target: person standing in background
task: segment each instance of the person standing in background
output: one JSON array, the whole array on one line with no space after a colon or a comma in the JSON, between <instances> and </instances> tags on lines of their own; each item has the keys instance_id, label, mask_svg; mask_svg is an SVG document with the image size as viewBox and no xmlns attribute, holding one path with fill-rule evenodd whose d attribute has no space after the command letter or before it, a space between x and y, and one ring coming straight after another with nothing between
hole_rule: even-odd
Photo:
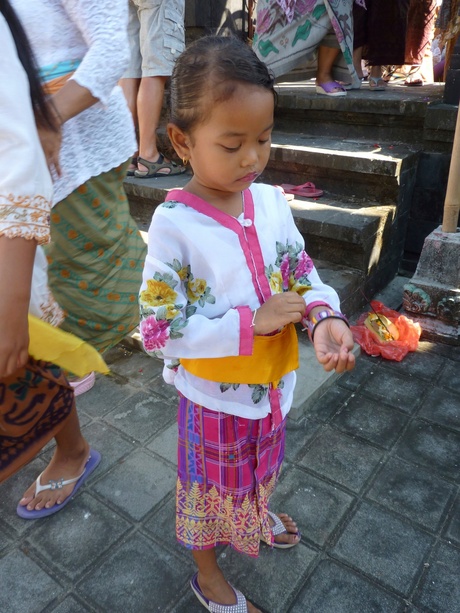
<instances>
[{"instance_id":1,"label":"person standing in background","mask_svg":"<svg viewBox=\"0 0 460 613\"><path fill-rule=\"evenodd\" d=\"M57 120L62 127L62 146L59 152L52 134L42 132L42 143L46 151L50 149L51 169L54 175L54 207L51 213L51 243L46 248L49 264L49 280L52 292L66 316L61 327L86 341L102 352L115 345L137 325L137 291L141 280L145 247L135 222L131 217L123 183L130 159L136 147L132 118L122 91L117 84L129 60L129 49L127 32L128 8L125 0L13 0L13 5L23 25L39 64L42 78L55 108ZM88 390L94 382L94 373L75 383L76 393Z\"/></svg>"},{"instance_id":2,"label":"person standing in background","mask_svg":"<svg viewBox=\"0 0 460 613\"><path fill-rule=\"evenodd\" d=\"M35 457L48 442L55 438L56 447L51 461L35 482L28 488L17 508L18 515L26 519L37 519L61 510L100 462L100 454L91 448L81 433L75 403L74 392L59 367L46 361L32 358L29 354L29 332L28 317L32 295L41 311L41 319L57 326L62 313L46 287L46 281L37 287L34 262L37 246L49 241L49 217L52 195L52 183L36 127L55 135L55 142L60 141L60 130L44 97L29 44L19 21L7 0L0 0L0 39L2 43L0 62L1 113L0 118L0 158L4 166L0 178L0 483L10 477Z\"/></svg>"},{"instance_id":3,"label":"person standing in background","mask_svg":"<svg viewBox=\"0 0 460 613\"><path fill-rule=\"evenodd\" d=\"M185 167L179 165L168 159L158 150L156 134L160 121L166 82L171 73L175 61L185 47L184 21L185 7L185 0L129 0L129 24L128 29L131 57L130 64L120 82L132 114L138 133L138 152L128 169L128 175L144 178L181 174L185 171Z\"/></svg>"}]
</instances>

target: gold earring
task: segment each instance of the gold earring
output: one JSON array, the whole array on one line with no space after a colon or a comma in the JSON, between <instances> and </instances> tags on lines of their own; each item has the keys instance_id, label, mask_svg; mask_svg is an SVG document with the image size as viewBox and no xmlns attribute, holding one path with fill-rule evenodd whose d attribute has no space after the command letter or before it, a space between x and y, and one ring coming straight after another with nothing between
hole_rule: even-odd
<instances>
[{"instance_id":1,"label":"gold earring","mask_svg":"<svg viewBox=\"0 0 460 613\"><path fill-rule=\"evenodd\" d=\"M182 162L184 167L186 167L188 163L188 159L184 157L183 159L182 157Z\"/></svg>"}]
</instances>

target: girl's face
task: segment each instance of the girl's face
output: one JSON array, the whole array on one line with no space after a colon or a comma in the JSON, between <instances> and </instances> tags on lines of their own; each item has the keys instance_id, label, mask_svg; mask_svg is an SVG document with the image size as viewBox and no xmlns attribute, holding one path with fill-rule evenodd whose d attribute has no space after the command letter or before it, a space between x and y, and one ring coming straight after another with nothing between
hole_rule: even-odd
<instances>
[{"instance_id":1,"label":"girl's face","mask_svg":"<svg viewBox=\"0 0 460 613\"><path fill-rule=\"evenodd\" d=\"M215 104L210 110L210 114L204 123L197 125L187 139L189 148L188 155L194 174L189 187L201 197L212 202L220 199L225 200L247 188L262 173L269 159L274 115L274 97L272 92L259 86L239 84L230 100Z\"/></svg>"}]
</instances>

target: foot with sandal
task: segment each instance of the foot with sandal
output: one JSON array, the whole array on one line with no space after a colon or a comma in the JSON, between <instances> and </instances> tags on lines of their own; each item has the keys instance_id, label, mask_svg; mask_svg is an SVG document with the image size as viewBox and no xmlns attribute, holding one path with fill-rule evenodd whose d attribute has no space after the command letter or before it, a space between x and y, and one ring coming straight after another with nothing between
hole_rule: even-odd
<instances>
[{"instance_id":1,"label":"foot with sandal","mask_svg":"<svg viewBox=\"0 0 460 613\"><path fill-rule=\"evenodd\" d=\"M227 613L261 613L261 611L246 599L242 593L233 586L227 582L217 562L214 549L200 551L196 549L193 554L199 570L192 578L190 582L192 590L199 601L209 611L218 611L224 606ZM296 546L300 541L301 536L296 524L289 515L283 513L278 515L268 512L273 539L272 547L280 549L287 549Z\"/></svg>"}]
</instances>

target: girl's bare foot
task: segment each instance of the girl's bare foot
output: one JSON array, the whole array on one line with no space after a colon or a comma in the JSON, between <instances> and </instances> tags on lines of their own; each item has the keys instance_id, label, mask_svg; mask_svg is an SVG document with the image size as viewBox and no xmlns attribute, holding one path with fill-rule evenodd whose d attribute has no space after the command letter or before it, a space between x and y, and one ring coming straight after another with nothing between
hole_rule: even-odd
<instances>
[{"instance_id":1,"label":"girl's bare foot","mask_svg":"<svg viewBox=\"0 0 460 613\"><path fill-rule=\"evenodd\" d=\"M224 577L222 572L219 568L216 572L209 576L205 576L199 572L198 575L198 584L203 594L207 599L219 604L226 605L236 604L236 599L234 591ZM248 601L246 601L247 607L249 613L260 613L262 612Z\"/></svg>"},{"instance_id":2,"label":"girl's bare foot","mask_svg":"<svg viewBox=\"0 0 460 613\"><path fill-rule=\"evenodd\" d=\"M88 443L84 441L78 450L73 450L72 453L64 453L57 447L53 456L49 464L41 476L40 481L41 485L47 484L51 481L68 480L80 476L83 472L89 456L90 449ZM36 484L34 482L25 492L23 498L19 501L19 505L26 506L28 510L39 510L45 508L50 508L57 504L62 504L63 501L71 495L75 486L75 482L60 489L52 490L48 489L35 495Z\"/></svg>"},{"instance_id":3,"label":"girl's bare foot","mask_svg":"<svg viewBox=\"0 0 460 613\"><path fill-rule=\"evenodd\" d=\"M297 544L300 540L300 536L298 532L297 524L293 521L291 517L284 513L276 514L282 522L286 530L286 532L275 536L274 541L278 544ZM269 521L271 526L273 526L275 522L270 516Z\"/></svg>"}]
</instances>

